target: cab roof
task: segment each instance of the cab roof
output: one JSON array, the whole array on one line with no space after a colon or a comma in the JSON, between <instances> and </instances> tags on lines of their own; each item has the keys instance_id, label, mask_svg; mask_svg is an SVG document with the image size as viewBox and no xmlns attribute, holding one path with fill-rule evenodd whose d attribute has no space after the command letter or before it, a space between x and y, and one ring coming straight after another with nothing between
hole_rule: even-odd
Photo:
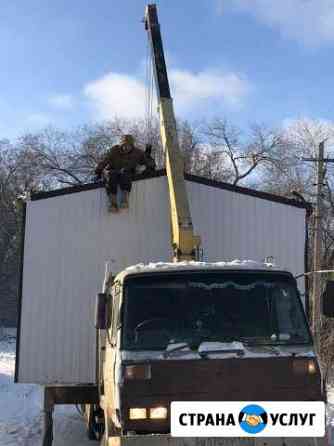
<instances>
[{"instance_id":1,"label":"cab roof","mask_svg":"<svg viewBox=\"0 0 334 446\"><path fill-rule=\"evenodd\" d=\"M116 276L116 280L123 282L126 277L132 275L136 275L144 273L153 273L179 271L196 271L203 270L201 271L216 270L255 270L288 272L279 267L273 263L259 262L251 260L236 260L226 262L223 261L219 262L206 262L186 261L175 263L161 262L145 264L141 263L136 265L131 266L125 269Z\"/></svg>"}]
</instances>

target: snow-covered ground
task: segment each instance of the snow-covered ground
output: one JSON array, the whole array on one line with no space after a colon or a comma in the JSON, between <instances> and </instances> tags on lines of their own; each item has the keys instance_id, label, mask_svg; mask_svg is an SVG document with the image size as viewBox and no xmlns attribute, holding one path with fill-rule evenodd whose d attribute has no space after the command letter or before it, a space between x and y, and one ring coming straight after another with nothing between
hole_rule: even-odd
<instances>
[{"instance_id":1,"label":"snow-covered ground","mask_svg":"<svg viewBox=\"0 0 334 446\"><path fill-rule=\"evenodd\" d=\"M40 387L36 385L32 385L14 384L15 354L15 338L0 339L0 446L41 446L42 406L42 392ZM79 414L74 406L57 406L55 412L54 420L55 424L54 433L54 446L92 446L97 443L89 441L86 436L83 419ZM334 445L334 386L328 389L328 421L332 429L330 445Z\"/></svg>"},{"instance_id":2,"label":"snow-covered ground","mask_svg":"<svg viewBox=\"0 0 334 446\"><path fill-rule=\"evenodd\" d=\"M0 341L0 446L41 446L42 406L42 395L41 388L36 385L32 385L14 384L15 352L15 338L7 338ZM87 439L83 419L79 414L74 406L57 406L55 412L54 446L93 446L98 443L92 442Z\"/></svg>"}]
</instances>

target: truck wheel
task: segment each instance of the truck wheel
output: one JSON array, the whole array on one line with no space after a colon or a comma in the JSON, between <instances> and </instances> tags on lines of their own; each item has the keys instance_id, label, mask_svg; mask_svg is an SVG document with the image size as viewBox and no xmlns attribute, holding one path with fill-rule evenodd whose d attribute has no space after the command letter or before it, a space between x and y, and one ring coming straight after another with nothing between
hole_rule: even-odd
<instances>
[{"instance_id":1,"label":"truck wheel","mask_svg":"<svg viewBox=\"0 0 334 446\"><path fill-rule=\"evenodd\" d=\"M94 405L85 405L86 430L89 440L101 441L104 432L103 413L102 409L98 406Z\"/></svg>"}]
</instances>

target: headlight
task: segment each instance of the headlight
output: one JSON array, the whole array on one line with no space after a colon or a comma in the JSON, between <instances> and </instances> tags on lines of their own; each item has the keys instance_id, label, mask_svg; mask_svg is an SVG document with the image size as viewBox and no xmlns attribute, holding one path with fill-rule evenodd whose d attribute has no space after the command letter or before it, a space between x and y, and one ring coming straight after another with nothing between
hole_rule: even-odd
<instances>
[{"instance_id":1,"label":"headlight","mask_svg":"<svg viewBox=\"0 0 334 446\"><path fill-rule=\"evenodd\" d=\"M151 366L149 365L129 365L125 366L125 379L128 380L147 380L151 379Z\"/></svg>"},{"instance_id":2,"label":"headlight","mask_svg":"<svg viewBox=\"0 0 334 446\"><path fill-rule=\"evenodd\" d=\"M146 408L130 408L129 411L129 419L132 420L137 420L146 419L147 417L147 412Z\"/></svg>"},{"instance_id":3,"label":"headlight","mask_svg":"<svg viewBox=\"0 0 334 446\"><path fill-rule=\"evenodd\" d=\"M295 374L302 375L313 375L317 373L317 369L316 362L312 359L295 359L293 362L293 370Z\"/></svg>"},{"instance_id":4,"label":"headlight","mask_svg":"<svg viewBox=\"0 0 334 446\"><path fill-rule=\"evenodd\" d=\"M309 360L311 361L308 361L308 373L311 374L315 374L317 372L317 368L315 362L313 360Z\"/></svg>"},{"instance_id":5,"label":"headlight","mask_svg":"<svg viewBox=\"0 0 334 446\"><path fill-rule=\"evenodd\" d=\"M150 419L166 419L167 417L167 408L165 407L156 407L150 409Z\"/></svg>"}]
</instances>

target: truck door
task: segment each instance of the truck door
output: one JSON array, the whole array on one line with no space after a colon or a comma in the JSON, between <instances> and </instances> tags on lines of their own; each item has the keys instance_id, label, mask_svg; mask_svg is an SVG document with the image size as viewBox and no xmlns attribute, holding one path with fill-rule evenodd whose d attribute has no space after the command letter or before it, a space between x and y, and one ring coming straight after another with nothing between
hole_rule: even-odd
<instances>
[{"instance_id":1,"label":"truck door","mask_svg":"<svg viewBox=\"0 0 334 446\"><path fill-rule=\"evenodd\" d=\"M117 281L112 288L112 303L111 326L107 333L106 342L106 353L104 367L104 392L108 418L116 422L116 409L118 409L118 399L117 376L117 358L119 351L118 329L119 321L119 315L120 313L119 308L120 304L121 288L120 284Z\"/></svg>"}]
</instances>

